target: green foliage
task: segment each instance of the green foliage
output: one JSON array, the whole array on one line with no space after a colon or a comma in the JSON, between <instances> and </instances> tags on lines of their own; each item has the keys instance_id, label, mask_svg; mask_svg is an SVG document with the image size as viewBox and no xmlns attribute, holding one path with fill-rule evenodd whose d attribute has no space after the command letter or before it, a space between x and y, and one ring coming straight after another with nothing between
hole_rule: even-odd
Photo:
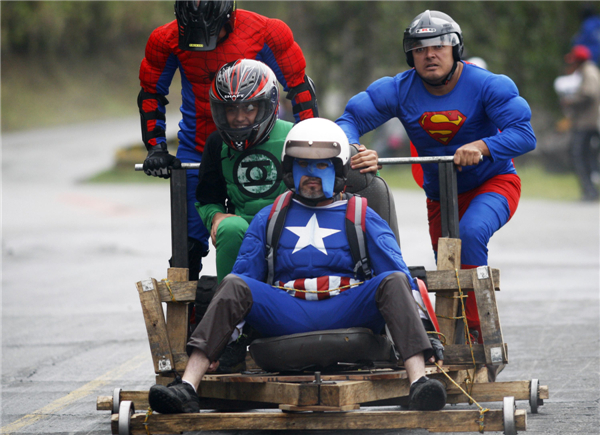
<instances>
[{"instance_id":1,"label":"green foliage","mask_svg":"<svg viewBox=\"0 0 600 435\"><path fill-rule=\"evenodd\" d=\"M316 83L323 116L338 117L348 99L382 76L396 74L408 68L402 48L403 32L413 18L427 8L441 10L451 15L462 26L465 42L465 57L480 56L486 60L491 71L508 75L513 79L533 109L534 121L539 117L546 123L559 116L559 105L552 87L553 80L563 72L563 57L580 25L579 11L584 2L568 1L419 1L238 1L238 7L283 20L290 26L307 59L307 71ZM137 94L137 75L147 39L153 29L174 19L172 1L1 1L2 105L4 114L10 112L11 121L2 120L3 128L22 128L36 122L51 124L64 120L64 113L46 111L47 107L60 101L65 113L73 112L73 122L84 116L90 117L92 108L82 108L77 101L85 99L95 104L100 114L118 116L129 109L134 116L136 109L128 94ZM72 84L78 90L76 98L67 88ZM72 102L76 103L72 111L65 107ZM28 116L32 110L40 116ZM31 108L37 101L38 111ZM110 99L113 103L98 101Z\"/></svg>"},{"instance_id":2,"label":"green foliage","mask_svg":"<svg viewBox=\"0 0 600 435\"><path fill-rule=\"evenodd\" d=\"M125 47L129 44L139 44L143 47L152 28L164 23L173 18L173 3L154 1L147 2L129 1L48 1L42 2L13 1L1 3L2 55L12 55L38 57L45 56L89 57L99 55L106 55L121 47Z\"/></svg>"},{"instance_id":3,"label":"green foliage","mask_svg":"<svg viewBox=\"0 0 600 435\"><path fill-rule=\"evenodd\" d=\"M580 24L579 11L584 2L559 1L514 2L510 1L444 1L422 2L387 1L301 1L297 2L285 2L286 8L276 7L279 17L290 25L308 60L308 71L321 89L336 90L342 93L344 101L364 89L374 80L384 75L394 75L408 68L402 48L403 31L414 17L426 9L439 10L447 13L455 19L462 28L465 42L465 57L478 56L486 60L491 71L507 75L513 79L531 106L553 108L558 114L559 106L552 87L553 81L563 70L563 56L569 50L571 37L577 32ZM281 2L240 2L240 7L259 8L268 15L268 5ZM327 114L335 118L340 113Z\"/></svg>"}]
</instances>

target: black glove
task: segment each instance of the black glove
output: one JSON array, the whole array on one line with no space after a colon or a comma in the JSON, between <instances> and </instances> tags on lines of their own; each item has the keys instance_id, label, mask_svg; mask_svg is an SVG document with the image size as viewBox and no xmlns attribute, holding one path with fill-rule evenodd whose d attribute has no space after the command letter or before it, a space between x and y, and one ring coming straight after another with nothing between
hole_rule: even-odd
<instances>
[{"instance_id":1,"label":"black glove","mask_svg":"<svg viewBox=\"0 0 600 435\"><path fill-rule=\"evenodd\" d=\"M429 333L431 332L435 332L435 328L430 320L421 319L426 331L428 331L428 337L434 353L435 361L444 360L444 353L443 355L444 348L437 334Z\"/></svg>"},{"instance_id":2,"label":"black glove","mask_svg":"<svg viewBox=\"0 0 600 435\"><path fill-rule=\"evenodd\" d=\"M148 155L143 164L143 169L146 175L167 179L171 177L171 167L176 169L181 167L181 163L179 159L169 154L166 148L160 148L158 145L148 151Z\"/></svg>"}]
</instances>

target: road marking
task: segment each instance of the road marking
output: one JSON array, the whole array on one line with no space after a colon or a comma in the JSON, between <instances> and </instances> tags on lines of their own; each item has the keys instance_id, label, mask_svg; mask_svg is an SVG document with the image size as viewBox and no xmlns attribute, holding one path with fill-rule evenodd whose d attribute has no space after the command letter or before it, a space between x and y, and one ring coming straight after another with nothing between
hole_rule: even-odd
<instances>
[{"instance_id":1,"label":"road marking","mask_svg":"<svg viewBox=\"0 0 600 435\"><path fill-rule=\"evenodd\" d=\"M50 416L84 397L103 387L126 374L136 369L148 360L148 356L146 352L129 360L115 369L111 370L92 381L73 391L67 395L19 419L12 423L5 426L0 429L0 433L7 434L17 431L38 421Z\"/></svg>"}]
</instances>

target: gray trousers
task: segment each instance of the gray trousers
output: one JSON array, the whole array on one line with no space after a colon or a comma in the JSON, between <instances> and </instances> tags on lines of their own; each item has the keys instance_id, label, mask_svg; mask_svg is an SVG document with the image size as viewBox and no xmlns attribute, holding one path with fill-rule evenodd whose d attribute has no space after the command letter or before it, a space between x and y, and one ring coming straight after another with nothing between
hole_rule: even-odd
<instances>
[{"instance_id":1,"label":"gray trousers","mask_svg":"<svg viewBox=\"0 0 600 435\"><path fill-rule=\"evenodd\" d=\"M417 308L407 276L399 271L389 275L382 280L374 295L376 305L387 325L393 342L401 356L405 360L423 351L425 359L433 355L433 351L420 317ZM221 283L203 318L191 336L188 345L188 353L195 348L202 350L212 362L218 360L235 328L238 323L245 318L250 311L253 303L252 290L243 279L230 273ZM317 301L312 301L308 303L320 303Z\"/></svg>"}]
</instances>

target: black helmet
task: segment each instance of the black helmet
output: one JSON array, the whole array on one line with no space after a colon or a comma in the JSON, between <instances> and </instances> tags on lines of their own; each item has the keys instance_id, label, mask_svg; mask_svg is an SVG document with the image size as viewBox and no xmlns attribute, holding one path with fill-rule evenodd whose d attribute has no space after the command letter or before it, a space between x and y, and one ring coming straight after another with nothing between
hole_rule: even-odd
<instances>
[{"instance_id":1,"label":"black helmet","mask_svg":"<svg viewBox=\"0 0 600 435\"><path fill-rule=\"evenodd\" d=\"M177 19L179 38L179 47L181 50L194 51L206 51L215 50L221 29L225 27L227 35L233 31L235 19L235 0L196 0L190 1L180 0L176 0L175 5L175 14Z\"/></svg>"},{"instance_id":2,"label":"black helmet","mask_svg":"<svg viewBox=\"0 0 600 435\"><path fill-rule=\"evenodd\" d=\"M421 47L435 45L448 45L453 46L453 53L454 61L458 62L461 58L464 46L463 41L462 32L459 25L447 14L437 11L426 10L415 18L404 32L403 45L408 65L414 68L414 62L412 50Z\"/></svg>"},{"instance_id":3,"label":"black helmet","mask_svg":"<svg viewBox=\"0 0 600 435\"><path fill-rule=\"evenodd\" d=\"M216 75L209 92L211 110L213 119L224 142L237 151L242 151L267 140L277 118L279 103L279 92L278 83L275 75L269 67L261 62L249 59L242 59L229 63L220 68ZM242 105L251 109L258 108L254 122L250 126L239 128L231 127L227 119L227 112L231 110L241 110Z\"/></svg>"},{"instance_id":4,"label":"black helmet","mask_svg":"<svg viewBox=\"0 0 600 435\"><path fill-rule=\"evenodd\" d=\"M350 146L346 135L342 129L334 122L324 118L309 118L298 123L290 130L286 138L282 154L283 181L286 186L292 190L295 186L293 175L293 162L295 158L316 160L321 159L331 159L335 170L335 176L333 192L338 193L344 190L348 173L350 168Z\"/></svg>"}]
</instances>

